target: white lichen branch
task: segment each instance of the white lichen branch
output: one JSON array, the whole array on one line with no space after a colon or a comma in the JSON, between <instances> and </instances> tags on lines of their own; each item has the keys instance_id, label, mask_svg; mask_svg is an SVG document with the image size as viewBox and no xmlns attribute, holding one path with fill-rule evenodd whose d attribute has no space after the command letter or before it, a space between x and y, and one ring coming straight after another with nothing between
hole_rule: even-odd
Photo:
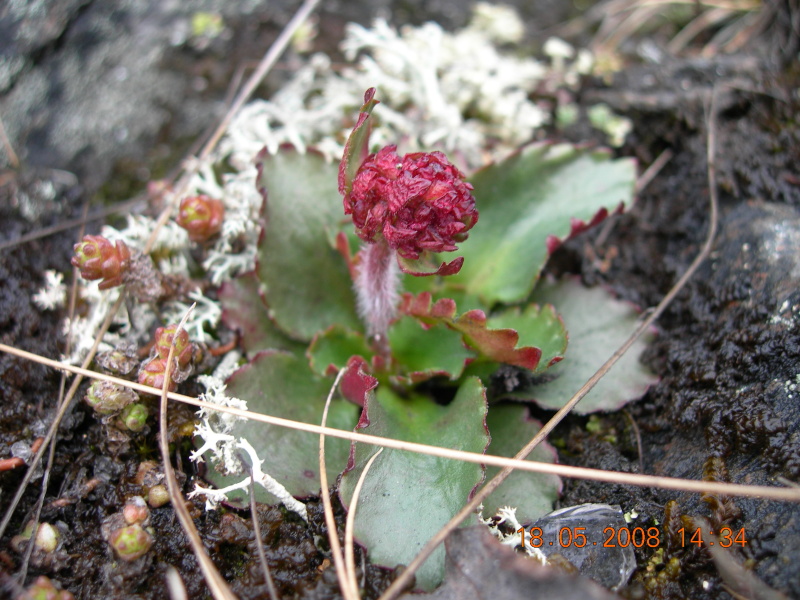
<instances>
[{"instance_id":1,"label":"white lichen branch","mask_svg":"<svg viewBox=\"0 0 800 600\"><path fill-rule=\"evenodd\" d=\"M252 472L252 481L261 486L268 492L273 495L289 509L301 516L304 520L308 521L306 506L294 498L285 487L260 468L264 461L259 459L256 451L246 439L240 438L235 441L237 448L246 452L250 460ZM206 497L206 510L213 510L217 508L220 502L226 501L229 494L235 491L248 489L251 481L251 477L249 476L239 482L220 489L211 489L196 485L195 490L189 494L190 498L202 495Z\"/></svg>"},{"instance_id":2,"label":"white lichen branch","mask_svg":"<svg viewBox=\"0 0 800 600\"><path fill-rule=\"evenodd\" d=\"M490 533L499 540L502 545L509 546L515 548L522 547L528 556L537 560L543 564L547 564L547 559L545 554L533 545L530 533L530 530L525 530L516 517L516 508L505 506L498 509L496 517L485 519L481 516L483 507L481 505L478 515L478 519L489 528ZM508 525L505 529L511 530L508 534L499 527L504 524ZM518 533L523 529L523 534Z\"/></svg>"}]
</instances>

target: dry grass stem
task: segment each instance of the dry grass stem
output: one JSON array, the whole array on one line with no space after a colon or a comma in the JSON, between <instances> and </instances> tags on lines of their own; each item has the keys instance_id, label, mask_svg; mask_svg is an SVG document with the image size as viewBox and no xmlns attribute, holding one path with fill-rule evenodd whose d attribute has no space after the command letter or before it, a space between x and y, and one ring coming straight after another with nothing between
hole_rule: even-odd
<instances>
[{"instance_id":1,"label":"dry grass stem","mask_svg":"<svg viewBox=\"0 0 800 600\"><path fill-rule=\"evenodd\" d=\"M716 186L716 172L714 160L716 149L716 110L717 88L714 88L707 116L707 153L710 214L709 219L709 227L705 241L700 251L687 270L656 307L623 344L579 390L540 430L513 458L518 461L523 461L549 434L554 428L600 380L644 332L648 330L686 284L710 253L716 236L718 217L718 202ZM444 539L464 521L513 471L514 467L506 466L482 488L471 499L425 546L417 556L383 594L379 600L393 600L409 584L412 576Z\"/></svg>"},{"instance_id":2,"label":"dry grass stem","mask_svg":"<svg viewBox=\"0 0 800 600\"><path fill-rule=\"evenodd\" d=\"M181 197L185 192L191 177L196 171L200 162L209 157L229 126L235 116L249 98L289 44L293 35L313 12L320 0L306 0L287 24L265 54L254 73L250 77L225 114L214 132L203 147L195 161L184 160L184 166L183 173L175 187L174 193L175 197ZM168 204L158 217L152 233L145 246L144 253L149 253L155 242L160 229L164 226L171 216L174 206Z\"/></svg>"},{"instance_id":3,"label":"dry grass stem","mask_svg":"<svg viewBox=\"0 0 800 600\"><path fill-rule=\"evenodd\" d=\"M40 496L37 502L33 517L34 526L31 535L31 541L36 539L41 514L55 457L55 447L58 440L54 440L50 447L47 464L42 477ZM77 299L77 284L78 270L73 267L68 310L70 326L66 334L65 345L65 355L69 356L71 352L72 336L75 310ZM23 584L26 579L30 559L35 544L29 543L22 564L18 572L17 578ZM67 372L62 372L60 377L58 406L63 406L65 398ZM82 216L85 220L88 210L88 202L84 202ZM84 227L82 224L78 238L83 237ZM43 399L40 399L38 408L41 413Z\"/></svg>"},{"instance_id":4,"label":"dry grass stem","mask_svg":"<svg viewBox=\"0 0 800 600\"><path fill-rule=\"evenodd\" d=\"M260 524L258 516L255 495L255 489L252 469L248 467L248 471L250 476L249 487L249 496L252 522L255 541L260 562L269 594L270 600L278 600L278 595L271 574L267 560L263 543L261 536Z\"/></svg>"},{"instance_id":5,"label":"dry grass stem","mask_svg":"<svg viewBox=\"0 0 800 600\"><path fill-rule=\"evenodd\" d=\"M517 470L558 475L562 477L600 481L644 487L653 487L699 493L710 493L729 496L757 497L781 501L800 502L800 488L789 488L736 484L634 474L530 461L454 450L447 448L403 441L321 426L218 405L170 391L167 398L200 408L229 413L243 418L281 427L384 447L456 460L501 467L510 466ZM130 381L68 365L2 344L0 350L24 358L59 369L79 373L95 379L110 381L143 393L159 395L161 390Z\"/></svg>"},{"instance_id":6,"label":"dry grass stem","mask_svg":"<svg viewBox=\"0 0 800 600\"><path fill-rule=\"evenodd\" d=\"M209 557L186 506L170 460L167 432L167 398L168 390L171 380L171 374L176 340L195 304L193 304L186 313L176 329L172 341L165 368L163 386L161 390L159 446L162 457L164 473L170 498L173 508L194 552L213 597L217 600L237 600L235 596Z\"/></svg>"},{"instance_id":7,"label":"dry grass stem","mask_svg":"<svg viewBox=\"0 0 800 600\"><path fill-rule=\"evenodd\" d=\"M54 418L53 422L48 430L40 447L29 463L29 468L25 475L0 524L0 538L4 535L6 529L15 510L36 470L36 466L42 458L49 444L53 439L60 424L85 374L89 372L85 369L90 365L96 353L103 336L108 329L116 313L124 302L125 294L123 289L118 299L108 312L92 347L84 360L80 371L73 371L77 374L66 396L60 405Z\"/></svg>"},{"instance_id":8,"label":"dry grass stem","mask_svg":"<svg viewBox=\"0 0 800 600\"><path fill-rule=\"evenodd\" d=\"M358 600L358 591L352 588L339 539L329 491L329 485L325 462L325 433L321 432L319 438L319 464L321 492L321 497L323 502L325 519L332 558L343 597L347 600ZM342 377L347 370L343 368L338 373L326 400L320 425L325 429L329 407L334 393Z\"/></svg>"},{"instance_id":9,"label":"dry grass stem","mask_svg":"<svg viewBox=\"0 0 800 600\"><path fill-rule=\"evenodd\" d=\"M12 146L6 134L2 119L0 117L0 142L3 146L8 157L9 163L13 169L17 169L20 165L19 159Z\"/></svg>"},{"instance_id":10,"label":"dry grass stem","mask_svg":"<svg viewBox=\"0 0 800 600\"><path fill-rule=\"evenodd\" d=\"M98 220L103 219L109 216L117 213L130 211L139 205L143 204L146 195L139 195L129 200L108 208L100 210L87 216L85 213L81 217L65 221L49 227L38 229L22 236L0 243L0 251L66 230ZM82 233L78 238L82 238Z\"/></svg>"},{"instance_id":11,"label":"dry grass stem","mask_svg":"<svg viewBox=\"0 0 800 600\"><path fill-rule=\"evenodd\" d=\"M354 489L346 521L345 534L345 557L348 574L352 588L358 593L358 586L356 578L354 536L354 532L355 518L359 496L364 482L369 471L373 463L382 452L384 448L379 448L370 458L366 464L360 476Z\"/></svg>"}]
</instances>

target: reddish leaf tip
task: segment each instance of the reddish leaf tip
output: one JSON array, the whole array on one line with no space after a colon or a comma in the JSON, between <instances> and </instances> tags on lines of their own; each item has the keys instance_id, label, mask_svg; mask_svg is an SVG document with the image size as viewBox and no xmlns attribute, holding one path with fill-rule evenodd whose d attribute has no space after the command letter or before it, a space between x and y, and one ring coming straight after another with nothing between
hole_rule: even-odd
<instances>
[{"instance_id":1,"label":"reddish leaf tip","mask_svg":"<svg viewBox=\"0 0 800 600\"><path fill-rule=\"evenodd\" d=\"M367 396L378 384L378 380L365 372L365 368L367 365L365 359L360 356L353 356L349 359L345 368L346 370L340 382L340 389L343 396L348 400L364 408Z\"/></svg>"}]
</instances>

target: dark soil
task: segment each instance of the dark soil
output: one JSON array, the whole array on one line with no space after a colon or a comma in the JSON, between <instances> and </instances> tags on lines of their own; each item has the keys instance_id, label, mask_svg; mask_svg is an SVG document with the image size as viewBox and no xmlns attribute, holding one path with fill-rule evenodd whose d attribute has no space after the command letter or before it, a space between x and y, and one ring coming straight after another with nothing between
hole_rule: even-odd
<instances>
[{"instance_id":1,"label":"dark soil","mask_svg":"<svg viewBox=\"0 0 800 600\"><path fill-rule=\"evenodd\" d=\"M599 416L600 427L588 432L586 418L570 417L553 434L563 464L681 477L760 484L800 478L799 368L800 246L800 102L797 95L800 74L782 55L797 53L796 39L785 27L792 12L780 5L784 19L735 57L665 59L663 64L631 66L608 83L588 81L579 101L586 106L602 100L635 122L621 155L636 155L644 169L666 149L673 157L642 193L630 214L619 216L602 244L596 231L565 244L551 263L551 271L579 273L587 285L604 285L643 308L656 305L698 254L709 226L706 104L715 86L720 94L716 130L721 217L713 254L658 321L659 336L643 357L662 378L644 397L618 413ZM115 560L100 531L103 520L120 510L126 498L143 492L134 477L141 462L159 459L154 430L130 446L112 446L101 423L77 403L62 425L41 521L59 524L63 541L54 557L33 556L26 583L43 573L80 598L168 598L163 576L168 564L176 567L193 599L208 592L170 505L151 511L157 541L145 560L129 564ZM182 118L180 104L169 104L166 117L138 130L135 112L130 113L131 152L88 142L82 147L55 144L59 152L44 152L58 105L39 105L37 126L5 123L21 139L27 166L4 173L0 190L0 242L78 215L83 202L102 185L106 198L135 191L176 149L162 146L171 135L185 140L200 133L235 66L214 63L233 41L204 53L166 51L159 69L200 70L213 84ZM638 568L622 596L629 598L730 598L731 580L723 580L707 552L676 543L676 530L691 527L690 517L705 517L716 527L745 528L747 545L734 551L735 559L770 588L800 599L800 508L795 504L743 498L720 498L567 479L560 506L602 501L639 513L639 523L661 522L669 541L659 549L637 549ZM75 230L0 251L0 341L45 356L58 357L62 350L61 314L40 311L31 301L48 268L66 273ZM259 507L259 519L269 564L282 597L339 598L338 583L325 554L325 529L320 502L309 503L310 525L277 507ZM51 422L61 377L50 369L0 353L0 459L9 456L11 443L38 438ZM239 598L266 598L248 511L205 512L199 502L189 505L209 553ZM51 77L59 68L58 55L88 32L96 2L77 2L59 21L63 29L42 44L16 48L30 64L1 91L6 110L19 106L8 99L36 68ZM23 562L9 542L30 517L40 490L33 484L24 495L0 547L0 596L14 597L19 588L11 578ZM255 58L285 20L288 10L236 22L251 46L236 46L239 57ZM184 490L191 490L196 475L187 459L190 442L180 428L193 417L187 408L172 411L176 467L186 474ZM345 15L330 6L320 45L330 47L347 19L369 20L369 15ZM57 183L45 212L26 216L19 198L41 194L40 181ZM375 598L390 582L392 573L370 565L365 578L366 598ZM0 473L0 510L5 511L24 473L19 469ZM461 23L449 2L431 8L451 25ZM173 79L175 93L191 98L185 74ZM589 133L578 126L566 136L583 143ZM31 163L75 171L73 179ZM535 416L545 421L550 414L533 408ZM569 597L570 581L562 582L563 597ZM108 182L113 170L126 178ZM680 568L664 568L674 557Z\"/></svg>"}]
</instances>

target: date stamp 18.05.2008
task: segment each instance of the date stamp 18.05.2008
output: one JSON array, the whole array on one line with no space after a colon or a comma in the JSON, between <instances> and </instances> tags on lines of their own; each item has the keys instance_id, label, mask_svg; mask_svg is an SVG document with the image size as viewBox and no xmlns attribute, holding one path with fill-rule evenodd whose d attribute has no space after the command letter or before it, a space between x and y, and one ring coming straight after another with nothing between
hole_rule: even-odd
<instances>
[{"instance_id":1,"label":"date stamp 18.05.2008","mask_svg":"<svg viewBox=\"0 0 800 600\"><path fill-rule=\"evenodd\" d=\"M638 548L646 547L659 548L662 544L662 533L659 527L635 527L631 530L627 527L606 527L603 531L603 540L588 540L585 527L561 527L555 540L544 539L542 528L533 526L527 532L524 527L516 531L521 534L523 546L527 544L534 548L541 548L546 546L566 548L571 547L582 548L588 546L597 546L609 548L626 547L632 546ZM699 547L705 544L712 546L717 545L726 548L737 546L744 547L747 543L745 528L735 530L729 527L722 527L715 535L715 531L708 531L708 539L703 539L703 532L701 528L690 529L682 528L677 531L678 543L681 547L693 544Z\"/></svg>"}]
</instances>

